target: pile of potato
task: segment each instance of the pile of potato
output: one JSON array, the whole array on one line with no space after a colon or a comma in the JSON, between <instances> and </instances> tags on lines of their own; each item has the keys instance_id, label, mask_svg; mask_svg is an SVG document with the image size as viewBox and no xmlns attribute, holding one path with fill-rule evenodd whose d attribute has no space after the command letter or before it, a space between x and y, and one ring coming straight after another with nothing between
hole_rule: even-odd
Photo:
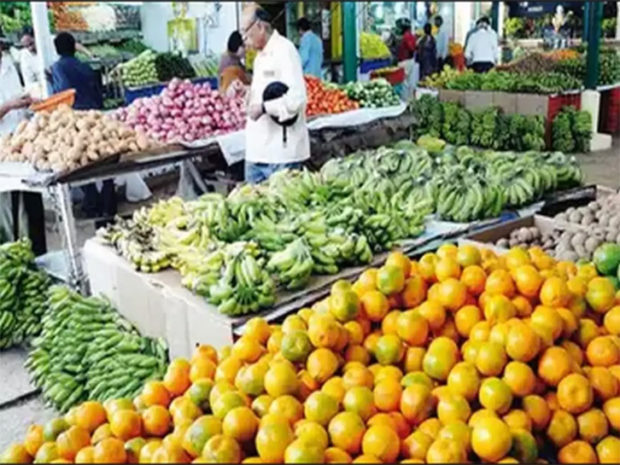
<instances>
[{"instance_id":1,"label":"pile of potato","mask_svg":"<svg viewBox=\"0 0 620 465\"><path fill-rule=\"evenodd\" d=\"M554 218L559 221L577 224L584 226L599 226L604 228L613 230L620 234L620 194L615 194L602 197L596 200L591 202L586 206L576 208L572 207L561 213L557 214Z\"/></svg>"},{"instance_id":2,"label":"pile of potato","mask_svg":"<svg viewBox=\"0 0 620 465\"><path fill-rule=\"evenodd\" d=\"M495 246L507 249L516 246L527 248L536 246L540 247L548 254L560 260L576 261L580 259L590 260L597 247L605 242L615 242L620 243L620 232L598 226L582 231L553 230L552 232L542 233L537 226L519 228L512 231L509 237L497 240Z\"/></svg>"},{"instance_id":3,"label":"pile of potato","mask_svg":"<svg viewBox=\"0 0 620 465\"><path fill-rule=\"evenodd\" d=\"M21 122L14 133L0 138L0 161L31 162L37 170L60 172L70 171L112 155L148 150L155 147L155 143L144 134L131 129L122 123L98 111L76 111L65 105L61 105L53 111L37 113L32 119Z\"/></svg>"}]
</instances>

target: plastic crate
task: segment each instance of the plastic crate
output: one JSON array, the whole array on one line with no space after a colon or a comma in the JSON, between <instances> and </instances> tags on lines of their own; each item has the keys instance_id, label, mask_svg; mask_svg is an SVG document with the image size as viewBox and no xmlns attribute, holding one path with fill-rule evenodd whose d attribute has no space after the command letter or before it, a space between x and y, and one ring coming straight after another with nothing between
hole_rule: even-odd
<instances>
[{"instance_id":1,"label":"plastic crate","mask_svg":"<svg viewBox=\"0 0 620 465\"><path fill-rule=\"evenodd\" d=\"M369 73L374 70L390 66L392 61L391 58L384 58L386 59L365 60L360 63L360 72L363 74Z\"/></svg>"},{"instance_id":2,"label":"plastic crate","mask_svg":"<svg viewBox=\"0 0 620 465\"><path fill-rule=\"evenodd\" d=\"M148 97L159 94L167 85L167 83L160 83L136 88L126 88L124 94L125 105L128 105L135 100L139 98ZM193 84L210 83L212 89L217 89L217 78L213 77L204 77L202 78L195 78L191 80Z\"/></svg>"},{"instance_id":3,"label":"plastic crate","mask_svg":"<svg viewBox=\"0 0 620 465\"><path fill-rule=\"evenodd\" d=\"M599 118L599 132L614 134L620 132L620 88L616 87L608 90L602 91L601 96Z\"/></svg>"},{"instance_id":4,"label":"plastic crate","mask_svg":"<svg viewBox=\"0 0 620 465\"><path fill-rule=\"evenodd\" d=\"M398 68L388 73L383 75L379 75L378 70L376 70L370 73L371 79L382 78L386 79L388 82L394 86L403 82L405 78L405 72L403 68Z\"/></svg>"}]
</instances>

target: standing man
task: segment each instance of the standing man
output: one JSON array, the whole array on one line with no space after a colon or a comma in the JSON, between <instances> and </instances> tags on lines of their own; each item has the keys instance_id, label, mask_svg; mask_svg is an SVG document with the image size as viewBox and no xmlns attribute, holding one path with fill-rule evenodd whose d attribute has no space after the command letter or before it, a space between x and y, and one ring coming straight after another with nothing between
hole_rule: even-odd
<instances>
[{"instance_id":1,"label":"standing man","mask_svg":"<svg viewBox=\"0 0 620 465\"><path fill-rule=\"evenodd\" d=\"M32 97L41 98L46 94L44 92L46 83L40 81L40 75L38 71L39 64L38 63L36 46L35 42L34 33L31 27L28 26L23 29L20 41L22 48L19 57L20 70L22 75L25 89Z\"/></svg>"},{"instance_id":2,"label":"standing man","mask_svg":"<svg viewBox=\"0 0 620 465\"><path fill-rule=\"evenodd\" d=\"M246 139L245 178L247 182L258 183L269 178L274 172L284 169L299 169L310 156L310 146L305 114L307 98L300 57L294 45L271 27L269 14L256 4L252 4L244 9L241 22L242 28L241 32L246 45L257 50L253 71L253 77L249 93L248 118L245 133ZM279 98L264 98L275 88L279 88Z\"/></svg>"},{"instance_id":3,"label":"standing man","mask_svg":"<svg viewBox=\"0 0 620 465\"><path fill-rule=\"evenodd\" d=\"M311 75L321 79L322 75L323 51L323 44L319 36L312 31L309 21L304 16L298 20L297 25L301 37L299 49L304 74Z\"/></svg>"},{"instance_id":4,"label":"standing man","mask_svg":"<svg viewBox=\"0 0 620 465\"><path fill-rule=\"evenodd\" d=\"M477 73L484 73L493 68L498 61L499 57L498 35L490 27L490 20L486 17L481 17L478 22L478 27L474 33L472 33L465 50L465 56L472 68Z\"/></svg>"},{"instance_id":5,"label":"standing man","mask_svg":"<svg viewBox=\"0 0 620 465\"><path fill-rule=\"evenodd\" d=\"M449 51L449 38L447 29L445 25L441 16L437 15L434 20L434 23L437 28L436 38L437 56L437 65L439 70L441 70L447 59Z\"/></svg>"},{"instance_id":6,"label":"standing man","mask_svg":"<svg viewBox=\"0 0 620 465\"><path fill-rule=\"evenodd\" d=\"M401 97L407 102L411 96L416 85L416 73L414 57L417 46L417 40L411 29L411 23L407 21L401 25L402 40L398 46L397 52L398 66L404 69L405 75L405 79L402 88Z\"/></svg>"}]
</instances>

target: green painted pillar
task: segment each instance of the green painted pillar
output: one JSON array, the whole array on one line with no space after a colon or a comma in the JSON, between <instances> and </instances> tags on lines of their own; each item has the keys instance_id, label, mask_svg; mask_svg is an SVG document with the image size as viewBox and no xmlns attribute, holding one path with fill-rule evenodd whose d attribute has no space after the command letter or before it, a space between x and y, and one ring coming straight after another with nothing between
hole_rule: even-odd
<instances>
[{"instance_id":1,"label":"green painted pillar","mask_svg":"<svg viewBox=\"0 0 620 465\"><path fill-rule=\"evenodd\" d=\"M601 30L601 24L603 13L603 2L589 2L589 21L587 43L588 41L587 50L586 75L585 87L588 89L595 89L598 83L599 71L599 53Z\"/></svg>"},{"instance_id":2,"label":"green painted pillar","mask_svg":"<svg viewBox=\"0 0 620 465\"><path fill-rule=\"evenodd\" d=\"M491 27L498 33L499 33L498 29L499 23L499 2L497 1L493 1L492 3L491 16Z\"/></svg>"},{"instance_id":3,"label":"green painted pillar","mask_svg":"<svg viewBox=\"0 0 620 465\"><path fill-rule=\"evenodd\" d=\"M589 1L584 3L583 22L583 26L582 41L586 42L589 35L589 27L591 10L590 6L591 2L590 3Z\"/></svg>"},{"instance_id":4,"label":"green painted pillar","mask_svg":"<svg viewBox=\"0 0 620 465\"><path fill-rule=\"evenodd\" d=\"M344 81L347 82L355 81L357 78L357 35L356 6L355 2L347 1L342 3L343 56L344 76Z\"/></svg>"}]
</instances>

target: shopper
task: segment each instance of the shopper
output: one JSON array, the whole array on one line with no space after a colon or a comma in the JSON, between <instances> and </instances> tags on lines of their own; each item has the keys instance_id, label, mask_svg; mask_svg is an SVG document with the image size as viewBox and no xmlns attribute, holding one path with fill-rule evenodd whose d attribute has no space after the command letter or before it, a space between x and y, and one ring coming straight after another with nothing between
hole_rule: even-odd
<instances>
[{"instance_id":1,"label":"shopper","mask_svg":"<svg viewBox=\"0 0 620 465\"><path fill-rule=\"evenodd\" d=\"M75 100L73 108L77 110L99 110L103 108L102 90L99 79L89 65L75 58L76 42L71 34L64 32L58 34L54 40L56 51L60 58L52 66L52 86L55 93L70 89L76 89ZM116 215L117 209L114 180L105 180L103 184L101 194L94 183L82 187L85 195L82 206L83 212L87 218L104 217L111 218Z\"/></svg>"},{"instance_id":2,"label":"shopper","mask_svg":"<svg viewBox=\"0 0 620 465\"><path fill-rule=\"evenodd\" d=\"M245 8L242 17L242 33L245 44L258 50L254 63L253 78L249 93L248 118L245 134L246 138L245 177L248 182L257 183L267 179L273 173L282 169L298 169L310 155L309 135L306 123L305 112L307 98L300 57L294 45L271 27L269 14L253 2Z\"/></svg>"},{"instance_id":3,"label":"shopper","mask_svg":"<svg viewBox=\"0 0 620 465\"><path fill-rule=\"evenodd\" d=\"M426 23L424 26L424 36L419 41L417 47L417 58L420 65L420 80L421 80L437 71L437 52L435 39L432 35L432 27L430 23Z\"/></svg>"},{"instance_id":4,"label":"shopper","mask_svg":"<svg viewBox=\"0 0 620 465\"><path fill-rule=\"evenodd\" d=\"M489 21L487 17L482 17L478 22L478 26L475 32L469 38L465 51L465 56L472 68L477 73L483 73L487 72L495 66L499 58L499 47L497 34L491 29Z\"/></svg>"},{"instance_id":5,"label":"shopper","mask_svg":"<svg viewBox=\"0 0 620 465\"><path fill-rule=\"evenodd\" d=\"M25 89L31 96L38 98L43 97L46 83L41 81L40 74L38 71L39 67L36 47L33 30L29 25L23 29L20 41L22 48L19 55L20 70L22 77Z\"/></svg>"},{"instance_id":6,"label":"shopper","mask_svg":"<svg viewBox=\"0 0 620 465\"><path fill-rule=\"evenodd\" d=\"M237 80L241 81L244 85L248 85L250 81L248 77L242 60L245 55L245 49L243 45L243 40L239 31L233 31L229 37L227 45L227 49L221 57L218 72L218 82L219 88L222 92L226 92L231 83Z\"/></svg>"},{"instance_id":7,"label":"shopper","mask_svg":"<svg viewBox=\"0 0 620 465\"><path fill-rule=\"evenodd\" d=\"M401 26L402 39L399 44L397 51L398 66L404 69L405 77L402 88L401 96L406 102L411 96L416 84L417 75L414 57L416 50L417 41L416 37L411 30L411 25L408 21Z\"/></svg>"},{"instance_id":8,"label":"shopper","mask_svg":"<svg viewBox=\"0 0 620 465\"><path fill-rule=\"evenodd\" d=\"M447 29L445 25L442 17L438 15L434 19L434 23L437 28L436 39L438 69L441 69L445 63L448 57L449 51L449 35Z\"/></svg>"},{"instance_id":9,"label":"shopper","mask_svg":"<svg viewBox=\"0 0 620 465\"><path fill-rule=\"evenodd\" d=\"M16 240L24 236L30 237L35 255L40 255L46 252L43 203L41 194L29 192L14 192L0 192L0 242ZM18 125L27 115L25 110L32 102L31 97L27 95L19 80L19 76L12 59L9 55L0 52L0 136L8 135L14 131ZM3 45L7 43L4 39L1 39Z\"/></svg>"},{"instance_id":10,"label":"shopper","mask_svg":"<svg viewBox=\"0 0 620 465\"><path fill-rule=\"evenodd\" d=\"M322 77L323 49L323 44L319 36L311 30L310 23L307 18L303 17L297 21L297 26L301 37L299 51L304 74L311 75L320 78Z\"/></svg>"}]
</instances>

